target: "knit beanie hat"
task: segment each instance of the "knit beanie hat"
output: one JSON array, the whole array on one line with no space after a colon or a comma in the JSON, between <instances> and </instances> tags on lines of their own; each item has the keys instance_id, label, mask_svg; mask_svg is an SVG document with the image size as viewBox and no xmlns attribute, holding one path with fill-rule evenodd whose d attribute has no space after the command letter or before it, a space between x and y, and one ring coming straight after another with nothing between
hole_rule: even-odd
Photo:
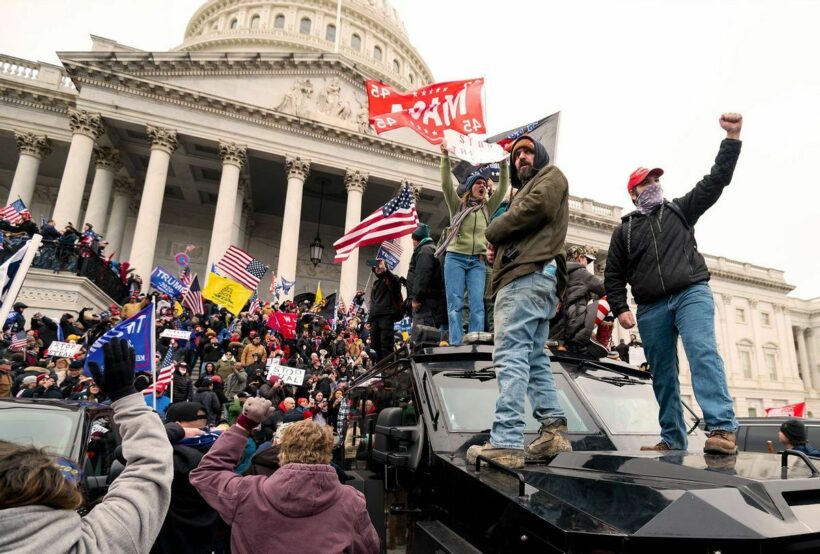
<instances>
[{"instance_id":1,"label":"knit beanie hat","mask_svg":"<svg viewBox=\"0 0 820 554\"><path fill-rule=\"evenodd\" d=\"M207 417L200 414L207 413L203 405L198 402L178 402L170 404L166 412L166 422L188 422L193 421Z\"/></svg>"},{"instance_id":2,"label":"knit beanie hat","mask_svg":"<svg viewBox=\"0 0 820 554\"><path fill-rule=\"evenodd\" d=\"M427 224L421 223L417 229L413 232L411 236L413 240L421 241L422 240L430 237L430 229Z\"/></svg>"},{"instance_id":3,"label":"knit beanie hat","mask_svg":"<svg viewBox=\"0 0 820 554\"><path fill-rule=\"evenodd\" d=\"M781 425L780 430L789 440L792 444L801 444L807 442L807 431L804 423L795 418L790 418Z\"/></svg>"}]
</instances>

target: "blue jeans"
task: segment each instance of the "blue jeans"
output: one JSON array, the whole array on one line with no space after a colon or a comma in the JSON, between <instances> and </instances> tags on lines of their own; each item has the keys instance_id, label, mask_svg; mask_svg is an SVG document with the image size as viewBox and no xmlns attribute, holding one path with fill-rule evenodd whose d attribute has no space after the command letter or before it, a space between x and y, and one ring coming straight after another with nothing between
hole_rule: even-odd
<instances>
[{"instance_id":1,"label":"blue jeans","mask_svg":"<svg viewBox=\"0 0 820 554\"><path fill-rule=\"evenodd\" d=\"M469 321L469 332L480 332L484 330L484 302L485 268L479 256L466 255L453 252L447 252L445 257L444 272L449 328L449 345L460 345L462 341L463 330L462 323L462 312L465 288L468 294L470 316Z\"/></svg>"},{"instance_id":2,"label":"blue jeans","mask_svg":"<svg viewBox=\"0 0 820 554\"><path fill-rule=\"evenodd\" d=\"M692 385L696 399L703 412L707 430L735 431L738 427L727 385L723 363L717 348L714 325L714 302L711 290L707 282L700 282L654 303L637 306L637 321L644 347L646 358L651 368L654 392L660 407L659 416L662 440L673 449L687 449L686 429L680 395L677 341L681 337L690 368Z\"/></svg>"},{"instance_id":3,"label":"blue jeans","mask_svg":"<svg viewBox=\"0 0 820 554\"><path fill-rule=\"evenodd\" d=\"M549 321L555 314L558 301L556 290L555 266L545 265L542 270L515 279L499 291L496 298L494 311L495 327L495 346L493 356L499 388L490 440L494 447L523 449L525 396L529 396L534 418L542 422L555 418L565 418L564 413L559 403L548 355L544 348L549 332Z\"/></svg>"}]
</instances>

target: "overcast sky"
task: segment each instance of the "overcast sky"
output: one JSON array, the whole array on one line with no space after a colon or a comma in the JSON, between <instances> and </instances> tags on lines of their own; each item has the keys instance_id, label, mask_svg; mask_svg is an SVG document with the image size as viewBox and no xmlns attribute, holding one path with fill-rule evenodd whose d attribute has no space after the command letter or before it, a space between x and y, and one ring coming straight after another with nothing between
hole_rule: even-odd
<instances>
[{"instance_id":1,"label":"overcast sky","mask_svg":"<svg viewBox=\"0 0 820 554\"><path fill-rule=\"evenodd\" d=\"M626 207L630 204L625 189L628 174L639 165L665 168L662 182L669 199L686 193L710 168L724 132L718 127L718 115L727 110L744 114L743 149L733 182L719 201L698 223L697 235L701 251L785 271L787 281L798 287L791 295L806 298L820 296L820 257L815 246L820 195L816 164L820 150L820 73L818 69L820 2L789 0L619 0L585 1L393 0L415 45L438 81L486 77L487 123L491 134L562 111L557 163L568 176L572 194ZM90 50L90 33L146 50L166 51L182 43L185 25L202 0L3 0L0 28L0 53L58 64L57 50Z\"/></svg>"}]
</instances>

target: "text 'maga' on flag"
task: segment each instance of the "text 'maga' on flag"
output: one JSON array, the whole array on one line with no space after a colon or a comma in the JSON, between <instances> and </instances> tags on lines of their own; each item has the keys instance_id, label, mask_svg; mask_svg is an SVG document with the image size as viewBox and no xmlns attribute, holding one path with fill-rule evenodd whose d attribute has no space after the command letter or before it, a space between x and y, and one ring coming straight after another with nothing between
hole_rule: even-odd
<instances>
[{"instance_id":1,"label":"text 'maga' on flag","mask_svg":"<svg viewBox=\"0 0 820 554\"><path fill-rule=\"evenodd\" d=\"M376 258L385 260L386 263L390 271L394 271L400 262L401 257L403 250L400 244L395 239L391 239L382 243L377 253Z\"/></svg>"},{"instance_id":2,"label":"text 'maga' on flag","mask_svg":"<svg viewBox=\"0 0 820 554\"><path fill-rule=\"evenodd\" d=\"M205 312L204 303L197 275L193 275L191 282L184 294L182 300L182 305L188 309L189 309L192 314L204 314Z\"/></svg>"},{"instance_id":3,"label":"text 'maga' on flag","mask_svg":"<svg viewBox=\"0 0 820 554\"><path fill-rule=\"evenodd\" d=\"M223 256L216 264L220 270L241 284L252 290L256 290L261 279L267 271L268 267L258 260L254 258L246 251L231 245Z\"/></svg>"},{"instance_id":4,"label":"text 'maga' on flag","mask_svg":"<svg viewBox=\"0 0 820 554\"><path fill-rule=\"evenodd\" d=\"M413 195L408 184L404 184L397 196L389 200L383 207L376 211L350 230L333 244L336 253L334 261L338 263L347 260L354 249L411 234L418 226L419 222Z\"/></svg>"},{"instance_id":5,"label":"text 'maga' on flag","mask_svg":"<svg viewBox=\"0 0 820 554\"><path fill-rule=\"evenodd\" d=\"M412 129L432 144L440 144L444 138L444 129L451 129L463 134L485 134L482 96L484 80L480 78L468 80L436 83L412 91L402 92L379 81L367 80L366 85L368 100L369 122L378 134L401 127L408 127Z\"/></svg>"},{"instance_id":6,"label":"text 'maga' on flag","mask_svg":"<svg viewBox=\"0 0 820 554\"><path fill-rule=\"evenodd\" d=\"M20 198L0 209L0 219L4 219L15 225L19 224L22 220L22 213L28 212L24 202Z\"/></svg>"},{"instance_id":7,"label":"text 'maga' on flag","mask_svg":"<svg viewBox=\"0 0 820 554\"><path fill-rule=\"evenodd\" d=\"M527 135L544 146L550 157L551 162L555 164L558 131L560 119L560 112L556 112L544 118L489 137L485 141L489 143L496 143L506 150L510 149L513 142L522 135ZM452 173L462 184L473 171L487 172L488 176L498 183L498 164L485 164L476 166L464 161L462 161L453 168Z\"/></svg>"}]
</instances>

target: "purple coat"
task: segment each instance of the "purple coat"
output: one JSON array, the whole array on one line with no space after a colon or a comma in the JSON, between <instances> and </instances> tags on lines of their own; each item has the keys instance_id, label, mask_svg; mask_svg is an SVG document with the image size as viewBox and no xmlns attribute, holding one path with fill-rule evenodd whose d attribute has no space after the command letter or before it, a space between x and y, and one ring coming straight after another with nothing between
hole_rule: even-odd
<instances>
[{"instance_id":1,"label":"purple coat","mask_svg":"<svg viewBox=\"0 0 820 554\"><path fill-rule=\"evenodd\" d=\"M340 483L336 472L330 465L289 463L270 476L240 476L232 471L241 458L248 436L244 428L234 425L218 439L197 467L190 474L190 481L210 506L232 527L231 538L232 551L238 553L299 551L308 542L312 550L318 552L337 552L370 554L379 552L379 539L367 512L364 496L354 488Z\"/></svg>"}]
</instances>

